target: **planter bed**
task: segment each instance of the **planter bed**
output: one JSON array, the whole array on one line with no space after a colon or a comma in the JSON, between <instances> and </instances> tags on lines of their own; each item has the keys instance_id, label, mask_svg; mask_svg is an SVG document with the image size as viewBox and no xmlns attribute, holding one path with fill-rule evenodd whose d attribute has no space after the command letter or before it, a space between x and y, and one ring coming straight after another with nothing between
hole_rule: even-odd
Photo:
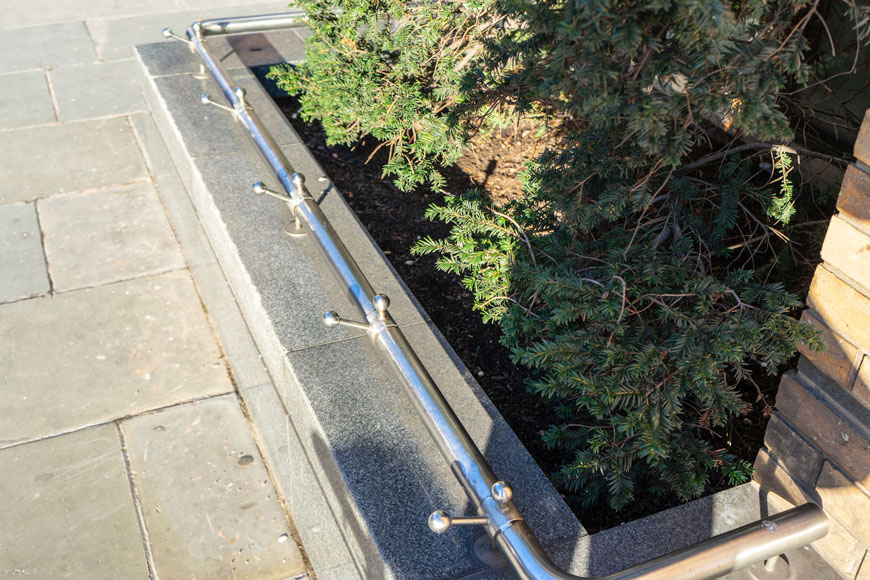
<instances>
[{"instance_id":1,"label":"planter bed","mask_svg":"<svg viewBox=\"0 0 870 580\"><path fill-rule=\"evenodd\" d=\"M468 502L400 388L361 330L343 327L328 329L321 324L321 314L330 309L356 319L350 300L340 292L310 239L290 239L282 232L291 219L286 205L266 196L254 196L249 186L257 180L278 188L240 128L225 111L200 105L200 93L218 93L211 81L197 78L199 62L181 42L137 46L144 93L154 118L138 119L137 133L145 144L152 172L185 251L278 486L319 578L481 579L510 577L480 540L481 529L456 528L443 536L432 535L425 523L429 512L439 508L458 515L467 514ZM556 563L578 574L598 575L612 572L758 518L768 507L751 484L590 537L443 337L252 74L234 54L228 54L225 63L298 172L305 174L309 189L377 290L391 296L393 315L498 476L513 484L518 508ZM271 35L258 35L245 46L263 45L252 53L277 52L278 41ZM288 60L301 57L301 43L283 43L291 46L279 55Z\"/></svg>"}]
</instances>

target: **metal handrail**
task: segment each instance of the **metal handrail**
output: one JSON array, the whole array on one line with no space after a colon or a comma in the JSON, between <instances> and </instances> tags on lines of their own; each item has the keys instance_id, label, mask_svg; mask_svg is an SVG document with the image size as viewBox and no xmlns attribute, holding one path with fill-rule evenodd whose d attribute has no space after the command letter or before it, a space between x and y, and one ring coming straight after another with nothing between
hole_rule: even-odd
<instances>
[{"instance_id":1,"label":"metal handrail","mask_svg":"<svg viewBox=\"0 0 870 580\"><path fill-rule=\"evenodd\" d=\"M482 525L499 548L518 578L522 580L585 580L560 569L552 563L511 500L513 491L505 482L498 480L390 314L388 298L376 292L306 187L303 176L296 173L255 112L246 101L244 89L233 85L228 74L207 48L206 36L258 32L304 26L307 18L303 11L279 14L195 21L181 38L164 28L164 36L184 41L198 54L231 106L219 105L203 94L203 102L225 108L246 131L281 184L287 195L270 191L260 182L253 184L255 193L266 193L285 200L296 220L296 233L310 232L341 283L364 316L365 322L346 321L333 312L324 314L324 324L331 327L342 324L365 329L372 342L385 355L400 378L413 405L457 479L476 509L478 517L452 517L438 510L429 517L429 526L435 533L444 533L453 525ZM828 530L827 516L814 504L806 504L609 576L607 580L711 580L734 570L769 559L824 537Z\"/></svg>"}]
</instances>

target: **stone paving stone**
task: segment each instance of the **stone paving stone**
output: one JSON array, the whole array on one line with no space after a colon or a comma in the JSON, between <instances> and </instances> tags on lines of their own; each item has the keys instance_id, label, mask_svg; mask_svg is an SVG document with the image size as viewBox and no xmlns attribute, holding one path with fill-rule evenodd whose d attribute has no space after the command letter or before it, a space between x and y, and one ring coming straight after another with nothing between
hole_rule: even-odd
<instances>
[{"instance_id":1,"label":"stone paving stone","mask_svg":"<svg viewBox=\"0 0 870 580\"><path fill-rule=\"evenodd\" d=\"M0 336L16 339L0 341L0 381L4 395L0 403L0 447L197 398L231 392L232 387L188 272L178 271L54 296L17 302L0 306Z\"/></svg>"},{"instance_id":2,"label":"stone paving stone","mask_svg":"<svg viewBox=\"0 0 870 580\"><path fill-rule=\"evenodd\" d=\"M0 148L0 203L35 199L61 192L74 191L142 180L148 175L132 130L125 118L111 119L3 131Z\"/></svg>"},{"instance_id":3,"label":"stone paving stone","mask_svg":"<svg viewBox=\"0 0 870 580\"><path fill-rule=\"evenodd\" d=\"M305 571L301 554L290 533L281 505L239 405L233 395L172 408L122 422L135 486L139 495L152 550L157 575L162 578L255 579L284 579Z\"/></svg>"},{"instance_id":4,"label":"stone paving stone","mask_svg":"<svg viewBox=\"0 0 870 580\"><path fill-rule=\"evenodd\" d=\"M5 128L21 127L56 122L56 118L44 71L29 71L25 72L3 75L1 78L4 86L3 95L0 99L0 127Z\"/></svg>"},{"instance_id":5,"label":"stone paving stone","mask_svg":"<svg viewBox=\"0 0 870 580\"><path fill-rule=\"evenodd\" d=\"M91 192L59 194L37 202L44 234L46 253L56 292L98 285L184 267L185 263L156 192L150 184L146 183Z\"/></svg>"},{"instance_id":6,"label":"stone paving stone","mask_svg":"<svg viewBox=\"0 0 870 580\"><path fill-rule=\"evenodd\" d=\"M0 481L0 512L4 524L0 526L0 578L86 578L90 580L147 579L149 575L117 429L114 425L106 425L0 451L0 462L4 467L4 474Z\"/></svg>"},{"instance_id":7,"label":"stone paving stone","mask_svg":"<svg viewBox=\"0 0 870 580\"><path fill-rule=\"evenodd\" d=\"M185 8L178 0L150 0L146 2L128 2L116 0L54 0L30 0L26 2L4 2L4 13L1 28L20 27L49 22L67 22L99 18L170 12Z\"/></svg>"},{"instance_id":8,"label":"stone paving stone","mask_svg":"<svg viewBox=\"0 0 870 580\"><path fill-rule=\"evenodd\" d=\"M237 0L230 6L213 8L214 4L208 3L201 9L179 12L98 20L88 20L86 24L94 43L98 56L103 60L115 60L133 57L134 45L164 41L161 29L168 27L181 37L190 24L196 20L215 18L286 12L288 8L286 1L251 4L239 6ZM187 47L179 43L189 55Z\"/></svg>"},{"instance_id":9,"label":"stone paving stone","mask_svg":"<svg viewBox=\"0 0 870 580\"><path fill-rule=\"evenodd\" d=\"M53 69L49 74L58 104L60 119L65 122L120 115L145 110L145 105L137 79L136 62L131 59L126 60Z\"/></svg>"},{"instance_id":10,"label":"stone paving stone","mask_svg":"<svg viewBox=\"0 0 870 580\"><path fill-rule=\"evenodd\" d=\"M50 289L42 245L39 225L34 204L16 203L0 205L0 303L29 297L46 292Z\"/></svg>"},{"instance_id":11,"label":"stone paving stone","mask_svg":"<svg viewBox=\"0 0 870 580\"><path fill-rule=\"evenodd\" d=\"M11 29L3 29L0 34L0 73L92 62L96 61L96 54L84 23L79 21ZM15 25L11 20L7 20L10 3L5 3L1 28ZM32 12L37 18L36 24L45 22L38 19L40 13L32 9L32 5L28 3L16 4Z\"/></svg>"}]
</instances>

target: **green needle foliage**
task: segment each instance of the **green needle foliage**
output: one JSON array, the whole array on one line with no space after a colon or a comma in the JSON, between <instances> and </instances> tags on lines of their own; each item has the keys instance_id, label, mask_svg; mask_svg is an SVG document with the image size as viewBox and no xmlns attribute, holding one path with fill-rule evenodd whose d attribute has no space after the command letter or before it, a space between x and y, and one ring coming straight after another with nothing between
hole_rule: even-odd
<instances>
[{"instance_id":1,"label":"green needle foliage","mask_svg":"<svg viewBox=\"0 0 870 580\"><path fill-rule=\"evenodd\" d=\"M357 0L300 0L313 22L304 65L279 67L271 73L286 90L300 96L303 118L321 120L331 143L350 143L371 134L389 148L390 160L384 169L405 190L424 183L444 186L437 167L455 161L474 132L515 122L535 122L552 143L521 174L522 195L498 207L479 192L455 192L427 214L453 226L448 239L422 239L414 251L439 254L438 267L459 274L485 320L499 324L515 361L536 370L530 388L557 408L563 422L546 430L546 443L570 452L557 478L589 504L604 497L614 509L628 504L641 489L688 499L700 495L715 472L735 485L751 477L751 467L714 442L748 406L735 386L758 372L776 373L801 342L820 349L816 332L792 318L799 299L769 278L780 226L789 222L797 204L791 129L778 95L813 81L811 29L820 21L820 3L807 0L554 0L480 0L466 3ZM867 13L855 7L853 17L866 28Z\"/></svg>"}]
</instances>

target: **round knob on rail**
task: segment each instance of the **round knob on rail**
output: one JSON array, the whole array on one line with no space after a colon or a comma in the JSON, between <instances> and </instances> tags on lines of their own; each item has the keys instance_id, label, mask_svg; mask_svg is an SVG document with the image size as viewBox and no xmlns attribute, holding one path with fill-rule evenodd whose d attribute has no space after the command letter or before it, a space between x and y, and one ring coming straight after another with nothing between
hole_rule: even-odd
<instances>
[{"instance_id":1,"label":"round knob on rail","mask_svg":"<svg viewBox=\"0 0 870 580\"><path fill-rule=\"evenodd\" d=\"M252 189L254 193L260 195L266 193L267 189L264 183L262 182L254 182L252 185Z\"/></svg>"},{"instance_id":2,"label":"round knob on rail","mask_svg":"<svg viewBox=\"0 0 870 580\"><path fill-rule=\"evenodd\" d=\"M513 496L513 492L510 486L505 481L498 481L492 484L491 489L492 497L498 504L503 505L510 501Z\"/></svg>"},{"instance_id":3,"label":"round knob on rail","mask_svg":"<svg viewBox=\"0 0 870 580\"><path fill-rule=\"evenodd\" d=\"M323 314L323 324L328 328L333 328L341 324L342 320L340 316L336 312L332 311L329 311Z\"/></svg>"},{"instance_id":4,"label":"round knob on rail","mask_svg":"<svg viewBox=\"0 0 870 580\"><path fill-rule=\"evenodd\" d=\"M240 101L244 102L245 100L246 95L246 91L241 87L237 86L234 90L235 95Z\"/></svg>"},{"instance_id":5,"label":"round knob on rail","mask_svg":"<svg viewBox=\"0 0 870 580\"><path fill-rule=\"evenodd\" d=\"M428 517L428 525L431 531L439 535L446 533L452 524L452 519L444 510L436 510Z\"/></svg>"},{"instance_id":6,"label":"round knob on rail","mask_svg":"<svg viewBox=\"0 0 870 580\"><path fill-rule=\"evenodd\" d=\"M297 172L293 174L292 173L291 180L297 187L301 187L301 185L305 183L305 176L300 173Z\"/></svg>"},{"instance_id":7,"label":"round knob on rail","mask_svg":"<svg viewBox=\"0 0 870 580\"><path fill-rule=\"evenodd\" d=\"M383 294L378 294L373 297L373 304L378 313L382 318L385 314L390 305L390 301L389 297Z\"/></svg>"},{"instance_id":8,"label":"round knob on rail","mask_svg":"<svg viewBox=\"0 0 870 580\"><path fill-rule=\"evenodd\" d=\"M207 105L211 103L211 101L209 95L205 93L204 92L201 96L201 100L202 104Z\"/></svg>"}]
</instances>

